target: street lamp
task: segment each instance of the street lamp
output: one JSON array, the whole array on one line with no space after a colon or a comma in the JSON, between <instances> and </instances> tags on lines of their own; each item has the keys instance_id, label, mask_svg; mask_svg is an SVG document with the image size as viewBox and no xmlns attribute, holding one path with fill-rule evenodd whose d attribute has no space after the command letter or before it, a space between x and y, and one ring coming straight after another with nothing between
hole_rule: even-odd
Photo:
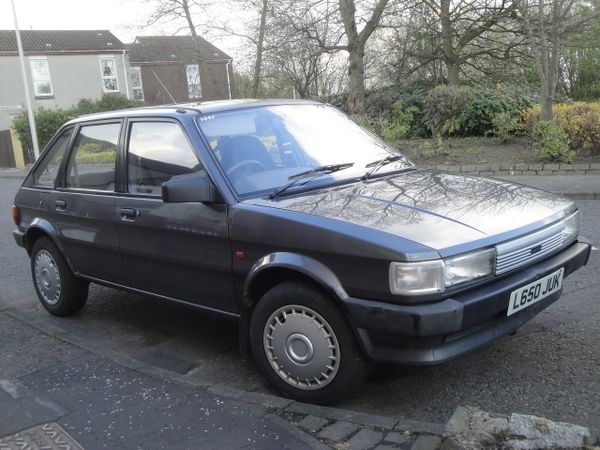
<instances>
[{"instance_id":1,"label":"street lamp","mask_svg":"<svg viewBox=\"0 0 600 450\"><path fill-rule=\"evenodd\" d=\"M25 92L26 102L29 122L33 148L35 160L37 160L39 156L39 151L37 133L33 109L26 73L23 48L21 38L14 1L15 0L11 0L12 9L15 29L16 38L20 62L22 75L23 84Z\"/></svg>"}]
</instances>

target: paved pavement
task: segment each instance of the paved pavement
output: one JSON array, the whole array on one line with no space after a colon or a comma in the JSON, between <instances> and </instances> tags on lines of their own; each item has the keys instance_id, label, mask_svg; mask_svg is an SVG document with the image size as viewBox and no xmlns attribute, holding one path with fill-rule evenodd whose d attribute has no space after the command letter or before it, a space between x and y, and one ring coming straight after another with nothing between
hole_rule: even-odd
<instances>
[{"instance_id":1,"label":"paved pavement","mask_svg":"<svg viewBox=\"0 0 600 450\"><path fill-rule=\"evenodd\" d=\"M520 412L588 426L597 433L600 429L600 344L599 334L600 306L598 301L600 286L600 269L598 252L594 252L589 265L566 280L563 298L520 330L516 336L506 338L487 348L441 366L421 369L378 367L363 388L338 406L368 413L391 415L396 418L445 423L458 405L470 405L501 413ZM0 215L0 252L5 262L0 268L0 308L29 314L49 326L60 328L66 334L104 348L124 353L135 359L192 379L207 381L223 388L237 388L256 393L275 393L257 373L251 361L241 358L237 351L236 325L231 322L205 316L197 312L147 298L96 286L91 287L89 304L79 315L64 319L49 317L38 304L32 287L26 254L14 244L10 232L13 226L8 210L20 180L3 178L0 173L0 211L7 212ZM583 233L590 238L596 247L600 247L600 201L578 201L583 215ZM40 349L29 360L26 353L17 367L23 375L35 371L42 361L53 361L55 350L43 340L30 345ZM24 342L18 349L29 348Z\"/></svg>"},{"instance_id":2,"label":"paved pavement","mask_svg":"<svg viewBox=\"0 0 600 450\"><path fill-rule=\"evenodd\" d=\"M154 377L132 369L40 332L10 315L0 311L0 340L2 348L0 363L0 438L40 424L56 423L77 443L87 449L109 448L113 449L150 448L157 449L214 448L309 449L309 445L295 435L297 431L273 419L273 414L265 407L219 396ZM0 448L26 448L18 438L0 440Z\"/></svg>"}]
</instances>

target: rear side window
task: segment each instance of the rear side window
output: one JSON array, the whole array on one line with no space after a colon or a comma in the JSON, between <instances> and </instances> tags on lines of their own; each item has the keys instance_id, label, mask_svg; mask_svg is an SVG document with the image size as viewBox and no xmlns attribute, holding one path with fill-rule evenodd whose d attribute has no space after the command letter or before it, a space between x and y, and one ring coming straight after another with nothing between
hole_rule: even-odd
<instances>
[{"instance_id":1,"label":"rear side window","mask_svg":"<svg viewBox=\"0 0 600 450\"><path fill-rule=\"evenodd\" d=\"M81 127L75 141L67 169L67 187L108 191L114 191L116 152L121 127L121 123L111 123L109 124L87 125Z\"/></svg>"},{"instance_id":2,"label":"rear side window","mask_svg":"<svg viewBox=\"0 0 600 450\"><path fill-rule=\"evenodd\" d=\"M45 154L44 158L40 164L36 169L33 176L33 186L53 187L62 160L63 160L68 144L70 138L72 134L72 129L68 129L63 132L54 142Z\"/></svg>"},{"instance_id":3,"label":"rear side window","mask_svg":"<svg viewBox=\"0 0 600 450\"><path fill-rule=\"evenodd\" d=\"M202 168L184 132L177 124L170 122L135 122L131 124L128 151L128 187L130 193L153 195L160 196L162 183L167 181L174 176L196 172Z\"/></svg>"}]
</instances>

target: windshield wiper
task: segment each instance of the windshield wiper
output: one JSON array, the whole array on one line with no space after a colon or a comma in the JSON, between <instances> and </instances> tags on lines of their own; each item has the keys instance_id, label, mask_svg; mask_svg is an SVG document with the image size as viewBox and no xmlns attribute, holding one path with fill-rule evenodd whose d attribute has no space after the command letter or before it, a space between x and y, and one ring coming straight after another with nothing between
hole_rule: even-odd
<instances>
[{"instance_id":1,"label":"windshield wiper","mask_svg":"<svg viewBox=\"0 0 600 450\"><path fill-rule=\"evenodd\" d=\"M376 172L382 167L393 162L400 160L405 160L404 156L400 155L390 155L381 159L368 163L365 167L370 168L368 167L373 167L371 170L366 172L361 178L362 182L368 179Z\"/></svg>"},{"instance_id":2,"label":"windshield wiper","mask_svg":"<svg viewBox=\"0 0 600 450\"><path fill-rule=\"evenodd\" d=\"M273 199L291 187L295 185L298 181L307 177L312 176L307 182L314 178L315 178L324 174L327 174L339 171L353 166L355 163L343 163L339 164L332 164L320 166L289 176L287 180L291 180L290 182L279 188L269 195L269 199Z\"/></svg>"}]
</instances>

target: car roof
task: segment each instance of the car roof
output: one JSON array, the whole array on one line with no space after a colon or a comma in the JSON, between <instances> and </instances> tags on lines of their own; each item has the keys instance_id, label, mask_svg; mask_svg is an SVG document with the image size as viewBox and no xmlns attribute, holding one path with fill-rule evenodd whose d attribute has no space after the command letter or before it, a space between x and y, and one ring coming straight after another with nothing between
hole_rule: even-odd
<instances>
[{"instance_id":1,"label":"car roof","mask_svg":"<svg viewBox=\"0 0 600 450\"><path fill-rule=\"evenodd\" d=\"M322 105L323 103L318 101L310 100L278 99L238 99L236 100L220 100L212 101L151 106L119 110L83 115L68 122L70 124L86 121L110 119L128 117L174 116L191 112L202 114L207 114L225 111L257 107L283 105L298 105L307 104Z\"/></svg>"}]
</instances>

